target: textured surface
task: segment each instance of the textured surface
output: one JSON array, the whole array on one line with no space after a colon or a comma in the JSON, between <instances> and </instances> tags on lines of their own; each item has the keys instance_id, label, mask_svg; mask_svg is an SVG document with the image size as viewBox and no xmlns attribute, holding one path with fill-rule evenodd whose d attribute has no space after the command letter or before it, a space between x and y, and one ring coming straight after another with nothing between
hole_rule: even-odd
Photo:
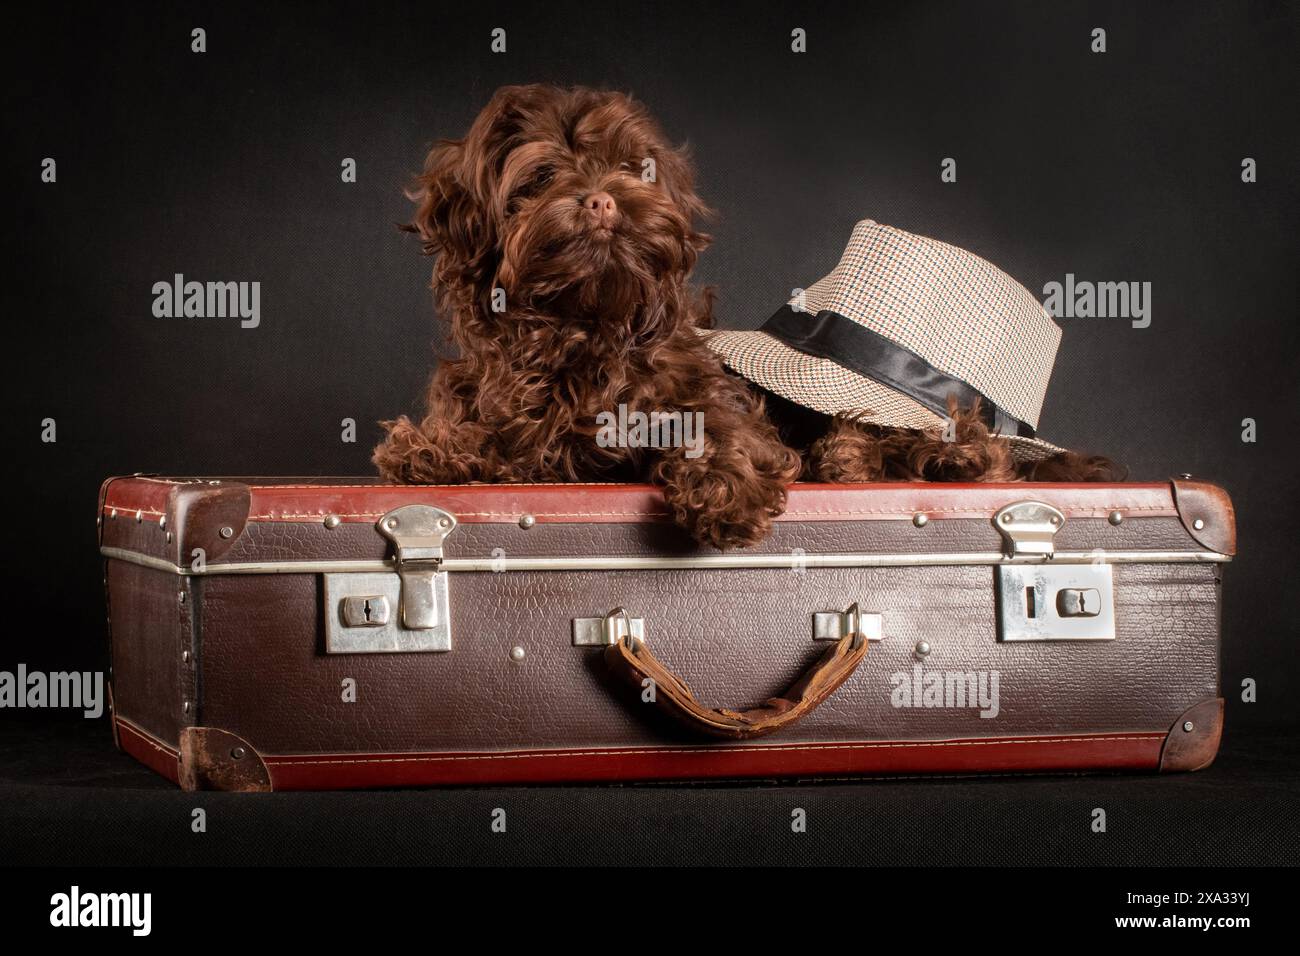
<instances>
[{"instance_id":1,"label":"textured surface","mask_svg":"<svg viewBox=\"0 0 1300 956\"><path fill-rule=\"evenodd\" d=\"M1217 694L1216 580L1211 566L1117 566L1117 641L1007 645L997 642L990 568L812 569L803 574L781 571L457 574L451 589L453 651L444 654L324 656L321 651L319 584L311 575L220 577L205 580L201 723L237 732L264 753L528 748L644 744L674 738L605 686L599 651L571 646L570 618L600 615L617 604L646 619L651 645L707 705L750 706L787 687L823 650L811 639L811 613L852 604L883 613L884 637L856 672L822 707L781 737L782 742L857 739L911 739L1122 730L1164 730L1189 705ZM924 639L932 646L925 670L999 673L999 713L983 719L977 709L894 707L892 674L913 674L915 644ZM341 700L344 678L357 681L356 703ZM522 663L510 658L515 646L525 649Z\"/></svg>"},{"instance_id":2,"label":"textured surface","mask_svg":"<svg viewBox=\"0 0 1300 956\"><path fill-rule=\"evenodd\" d=\"M1293 733L1246 733L1231 712L1220 757L1210 768L1193 774L988 776L763 785L479 787L427 790L250 794L186 793L112 747L104 721L71 720L55 724L0 723L0 805L3 809L5 858L9 863L57 865L208 864L420 865L835 864L1066 866L1182 864L1224 865L1300 865L1300 739ZM188 824L196 806L208 813L209 833L195 835ZM1091 810L1100 806L1107 811L1108 832L1091 832ZM496 807L508 814L509 833L493 833L490 824ZM807 832L791 833L793 809L807 812Z\"/></svg>"},{"instance_id":3,"label":"textured surface","mask_svg":"<svg viewBox=\"0 0 1300 956\"><path fill-rule=\"evenodd\" d=\"M180 579L173 575L117 561L109 561L107 573L112 617L112 681L115 708L153 735L173 745L177 742L181 715L180 655L182 626L176 596Z\"/></svg>"}]
</instances>

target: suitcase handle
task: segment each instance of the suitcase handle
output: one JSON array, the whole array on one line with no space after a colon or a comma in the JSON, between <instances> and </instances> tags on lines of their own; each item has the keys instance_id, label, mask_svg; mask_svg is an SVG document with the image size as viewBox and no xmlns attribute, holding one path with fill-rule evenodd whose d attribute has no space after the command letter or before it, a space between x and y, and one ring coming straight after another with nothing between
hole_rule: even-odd
<instances>
[{"instance_id":1,"label":"suitcase handle","mask_svg":"<svg viewBox=\"0 0 1300 956\"><path fill-rule=\"evenodd\" d=\"M706 736L734 739L747 739L768 735L794 723L815 709L851 675L866 656L869 644L864 634L856 629L842 637L780 697L771 698L761 707L742 712L707 708L698 702L686 684L651 653L644 640L633 637L630 632L605 649L604 660L612 673L635 689L640 700L650 703L691 730Z\"/></svg>"}]
</instances>

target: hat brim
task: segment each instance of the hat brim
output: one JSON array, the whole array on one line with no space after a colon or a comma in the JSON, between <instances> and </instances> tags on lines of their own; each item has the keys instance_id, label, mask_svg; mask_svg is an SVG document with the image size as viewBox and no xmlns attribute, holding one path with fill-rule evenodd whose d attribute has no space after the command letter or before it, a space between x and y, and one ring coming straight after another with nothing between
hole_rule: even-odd
<instances>
[{"instance_id":1,"label":"hat brim","mask_svg":"<svg viewBox=\"0 0 1300 956\"><path fill-rule=\"evenodd\" d=\"M830 415L846 415L863 422L918 430L941 427L947 420L901 392L845 368L833 361L804 353L761 331L719 331L696 329L705 339L705 343L730 368L745 378L780 396L805 407ZM1006 435L1016 461L1034 461L1048 458L1065 450L1040 439Z\"/></svg>"}]
</instances>

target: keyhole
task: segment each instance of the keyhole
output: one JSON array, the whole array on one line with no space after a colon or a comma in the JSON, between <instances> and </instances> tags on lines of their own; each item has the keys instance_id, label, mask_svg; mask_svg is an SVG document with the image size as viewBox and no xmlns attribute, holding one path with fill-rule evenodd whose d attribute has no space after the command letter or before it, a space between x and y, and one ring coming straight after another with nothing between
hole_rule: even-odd
<instances>
[{"instance_id":1,"label":"keyhole","mask_svg":"<svg viewBox=\"0 0 1300 956\"><path fill-rule=\"evenodd\" d=\"M1031 587L1026 587L1026 596L1027 618L1036 618L1035 588Z\"/></svg>"},{"instance_id":2,"label":"keyhole","mask_svg":"<svg viewBox=\"0 0 1300 956\"><path fill-rule=\"evenodd\" d=\"M372 610L370 600L366 600L363 607L363 611L366 622L371 622Z\"/></svg>"}]
</instances>

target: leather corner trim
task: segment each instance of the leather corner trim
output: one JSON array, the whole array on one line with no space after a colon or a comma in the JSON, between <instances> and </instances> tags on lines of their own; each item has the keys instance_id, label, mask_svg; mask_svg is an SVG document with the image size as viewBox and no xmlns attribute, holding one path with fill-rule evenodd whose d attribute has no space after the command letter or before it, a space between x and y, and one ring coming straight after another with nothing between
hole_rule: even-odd
<instances>
[{"instance_id":1,"label":"leather corner trim","mask_svg":"<svg viewBox=\"0 0 1300 956\"><path fill-rule=\"evenodd\" d=\"M1160 767L1161 772L1193 771L1208 767L1216 757L1221 739L1224 702L1221 697L1202 701L1188 709L1173 723L1161 752Z\"/></svg>"},{"instance_id":2,"label":"leather corner trim","mask_svg":"<svg viewBox=\"0 0 1300 956\"><path fill-rule=\"evenodd\" d=\"M272 790L271 779L263 758L247 741L235 734L217 728L203 727L188 727L181 730L179 753L179 783L185 791L208 790L244 792L268 792Z\"/></svg>"},{"instance_id":3,"label":"leather corner trim","mask_svg":"<svg viewBox=\"0 0 1300 956\"><path fill-rule=\"evenodd\" d=\"M208 483L179 485L174 488L168 510L172 513L174 526L177 530L175 562L183 567L189 564L193 549L202 548L208 562L225 554L244 532L250 514L251 494L249 485L224 481L216 486Z\"/></svg>"},{"instance_id":4,"label":"leather corner trim","mask_svg":"<svg viewBox=\"0 0 1300 956\"><path fill-rule=\"evenodd\" d=\"M1229 496L1223 488L1208 482L1183 479L1172 479L1173 495L1180 520L1188 534L1201 545L1211 550L1228 555L1236 555L1235 511Z\"/></svg>"}]
</instances>

